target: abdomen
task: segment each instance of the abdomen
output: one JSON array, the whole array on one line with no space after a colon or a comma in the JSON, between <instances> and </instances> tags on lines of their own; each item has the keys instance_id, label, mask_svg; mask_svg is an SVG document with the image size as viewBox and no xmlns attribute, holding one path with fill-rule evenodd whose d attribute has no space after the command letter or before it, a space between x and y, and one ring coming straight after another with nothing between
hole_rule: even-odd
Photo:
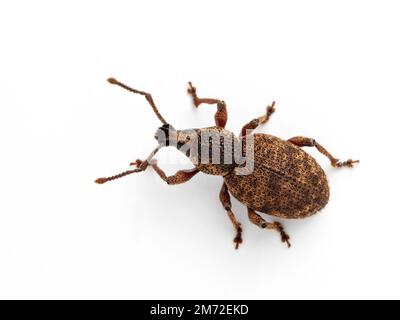
<instances>
[{"instance_id":1,"label":"abdomen","mask_svg":"<svg viewBox=\"0 0 400 320\"><path fill-rule=\"evenodd\" d=\"M289 142L270 135L262 134L254 134L254 169L251 175L236 175L234 170L224 178L230 193L242 203L254 210L284 218L301 218L309 216L322 209L327 203L329 199L329 188L325 173L315 159L298 147Z\"/></svg>"}]
</instances>

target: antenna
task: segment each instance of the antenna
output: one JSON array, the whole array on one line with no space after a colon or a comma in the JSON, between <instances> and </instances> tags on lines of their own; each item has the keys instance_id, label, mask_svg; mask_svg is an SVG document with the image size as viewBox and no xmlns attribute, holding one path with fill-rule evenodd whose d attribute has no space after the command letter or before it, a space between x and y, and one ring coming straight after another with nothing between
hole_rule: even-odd
<instances>
[{"instance_id":1,"label":"antenna","mask_svg":"<svg viewBox=\"0 0 400 320\"><path fill-rule=\"evenodd\" d=\"M111 84L120 86L122 88L133 93L139 94L145 96L146 100L148 101L154 112L158 118L163 124L167 124L166 120L162 117L157 108L150 93L149 93L135 89L132 88L120 82L114 78L109 78L107 81Z\"/></svg>"},{"instance_id":2,"label":"antenna","mask_svg":"<svg viewBox=\"0 0 400 320\"><path fill-rule=\"evenodd\" d=\"M158 151L162 148L161 146L157 146L144 161L138 160L137 159L135 163L131 163L137 167L136 169L126 171L109 177L105 177L99 178L95 180L95 183L99 184L103 184L107 182L115 180L126 176L135 173L141 172L145 170L150 163L151 160Z\"/></svg>"},{"instance_id":3,"label":"antenna","mask_svg":"<svg viewBox=\"0 0 400 320\"><path fill-rule=\"evenodd\" d=\"M96 179L94 183L101 184L114 180L121 178L130 174L143 171L144 170L137 168L139 169L129 170L124 172L110 177L100 178Z\"/></svg>"}]
</instances>

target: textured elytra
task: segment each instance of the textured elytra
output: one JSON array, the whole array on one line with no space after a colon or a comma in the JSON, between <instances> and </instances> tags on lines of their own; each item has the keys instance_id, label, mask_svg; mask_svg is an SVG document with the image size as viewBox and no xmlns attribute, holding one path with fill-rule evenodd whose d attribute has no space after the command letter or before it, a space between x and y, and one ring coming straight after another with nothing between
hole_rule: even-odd
<instances>
[{"instance_id":1,"label":"textured elytra","mask_svg":"<svg viewBox=\"0 0 400 320\"><path fill-rule=\"evenodd\" d=\"M292 143L267 134L254 134L254 155L249 155L254 157L254 168L252 173L248 175L237 175L234 171L224 177L225 182L231 194L241 202L253 210L284 218L302 218L307 217L321 210L327 203L329 199L329 189L326 175L314 158Z\"/></svg>"},{"instance_id":2,"label":"textured elytra","mask_svg":"<svg viewBox=\"0 0 400 320\"><path fill-rule=\"evenodd\" d=\"M307 217L321 210L327 203L329 199L329 188L325 173L313 157L291 142L266 134L253 134L253 148L250 153L246 154L246 137L242 138L242 145L233 133L225 129L217 127L211 127L196 130L197 138L197 144L190 158L198 170L207 174L223 176L229 192L242 203L253 210L284 218L302 218ZM242 152L248 162L253 162L254 166L248 174L240 175L235 169L239 166L234 162L225 161L228 159L235 160L238 155L233 152ZM235 150L234 143L238 146L243 145L242 149ZM231 154L226 159L226 153Z\"/></svg>"}]
</instances>

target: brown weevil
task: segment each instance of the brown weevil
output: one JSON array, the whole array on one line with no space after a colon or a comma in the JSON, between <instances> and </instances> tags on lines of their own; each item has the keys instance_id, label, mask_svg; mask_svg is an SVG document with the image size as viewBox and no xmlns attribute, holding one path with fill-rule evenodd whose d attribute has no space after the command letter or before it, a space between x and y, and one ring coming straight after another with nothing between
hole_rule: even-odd
<instances>
[{"instance_id":1,"label":"brown weevil","mask_svg":"<svg viewBox=\"0 0 400 320\"><path fill-rule=\"evenodd\" d=\"M198 129L177 130L162 117L149 93L131 88L111 77L108 82L121 87L131 92L144 96L163 125L157 130L155 135L158 145L145 160L137 160L130 164L136 168L107 178L99 178L95 182L100 184L142 171L151 166L162 180L172 185L186 182L199 172L222 176L223 182L219 196L222 204L236 232L234 240L236 250L242 242L242 229L231 208L230 193L247 207L249 220L261 228L273 229L279 232L282 241L290 247L289 237L280 222L268 222L255 211L282 218L295 219L309 217L324 208L329 199L329 188L325 172L312 156L302 150L301 147L314 147L329 159L332 167L352 167L358 160L339 161L314 139L298 136L285 140L266 134L251 134L261 124L266 123L275 110L275 102L268 106L265 113L244 125L238 137L225 128L228 116L226 103L222 100L209 98L198 98L196 88L189 82L188 91L196 108L202 104L216 105L215 126ZM193 169L180 171L168 177L153 158L161 148L167 146L174 146L188 157L194 165Z\"/></svg>"}]
</instances>

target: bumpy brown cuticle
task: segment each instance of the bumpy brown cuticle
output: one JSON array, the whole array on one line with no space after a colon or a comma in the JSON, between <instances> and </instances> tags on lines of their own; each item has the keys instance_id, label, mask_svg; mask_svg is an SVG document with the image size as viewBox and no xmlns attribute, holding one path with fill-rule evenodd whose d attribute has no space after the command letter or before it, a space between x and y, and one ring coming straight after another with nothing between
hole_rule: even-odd
<instances>
[{"instance_id":1,"label":"bumpy brown cuticle","mask_svg":"<svg viewBox=\"0 0 400 320\"><path fill-rule=\"evenodd\" d=\"M262 134L254 134L254 160L254 171L248 175L241 176L233 172L225 176L224 180L233 196L241 202L254 210L283 218L303 218L311 215L322 209L327 204L329 197L329 188L325 173L314 158L292 143L270 135Z\"/></svg>"}]
</instances>

